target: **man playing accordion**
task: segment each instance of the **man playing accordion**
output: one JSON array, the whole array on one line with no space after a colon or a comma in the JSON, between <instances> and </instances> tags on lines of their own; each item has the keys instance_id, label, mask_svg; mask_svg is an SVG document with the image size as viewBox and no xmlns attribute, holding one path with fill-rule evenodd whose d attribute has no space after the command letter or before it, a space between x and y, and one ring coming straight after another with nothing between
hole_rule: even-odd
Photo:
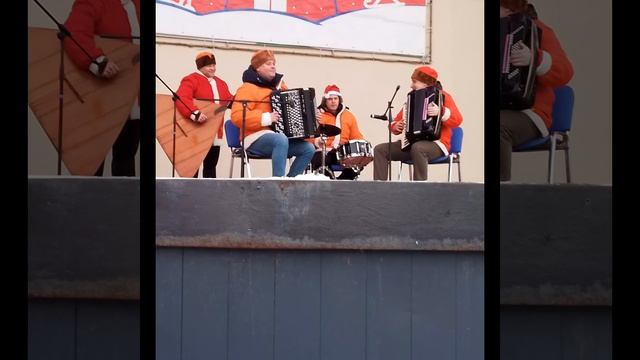
<instances>
[{"instance_id":1,"label":"man playing accordion","mask_svg":"<svg viewBox=\"0 0 640 360\"><path fill-rule=\"evenodd\" d=\"M439 118L441 125L438 138L427 137L422 139L418 137L412 140L407 147L403 149L403 141L399 140L391 144L391 152L390 156L392 161L412 160L414 164L413 179L417 181L427 181L427 164L429 159L435 159L449 154L452 132L453 128L460 126L463 119L452 96L444 90L438 90L442 93L443 103L438 105L434 102L429 102L426 111L426 116ZM440 85L437 71L429 66L422 66L415 69L411 77L411 88L413 92ZM388 172L388 162L389 158L388 143L380 143L374 149L374 180L387 180ZM403 109L396 116L391 125L391 132L396 135L401 135L405 130L407 122L414 119L406 119L407 110Z\"/></svg>"}]
</instances>

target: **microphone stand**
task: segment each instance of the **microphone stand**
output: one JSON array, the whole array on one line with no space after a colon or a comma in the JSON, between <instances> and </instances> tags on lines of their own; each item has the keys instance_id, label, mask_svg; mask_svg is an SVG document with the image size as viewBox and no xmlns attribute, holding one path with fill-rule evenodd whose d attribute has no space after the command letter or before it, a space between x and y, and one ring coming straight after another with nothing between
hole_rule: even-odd
<instances>
[{"instance_id":1,"label":"microphone stand","mask_svg":"<svg viewBox=\"0 0 640 360\"><path fill-rule=\"evenodd\" d=\"M176 160L175 156L176 150L176 127L177 123L176 112L176 101L180 101L189 111L190 113L194 114L197 121L200 113L196 115L194 112L169 86L161 79L157 73L155 75L162 83L172 94L173 108L173 115L172 146L172 178L175 177L175 164Z\"/></svg>"},{"instance_id":2,"label":"microphone stand","mask_svg":"<svg viewBox=\"0 0 640 360\"><path fill-rule=\"evenodd\" d=\"M78 43L65 26L56 20L54 16L49 13L45 7L36 0L33 0L57 26L59 30L57 36L60 41L60 56L59 79L59 95L58 97L59 101L58 108L59 116L58 139L57 175L61 175L61 169L63 145L63 115L64 93L64 82L65 78L64 63L64 39L67 37L73 41L90 60L93 63L100 66L95 59L93 59L85 49Z\"/></svg>"},{"instance_id":3,"label":"microphone stand","mask_svg":"<svg viewBox=\"0 0 640 360\"><path fill-rule=\"evenodd\" d=\"M388 161L387 159L388 167L388 174L389 182L391 179L391 124L393 120L392 111L392 107L393 109L392 103L399 89L400 89L400 85L397 85L392 97L388 102L387 107L384 112L385 115L371 115L372 118L383 120L388 122Z\"/></svg>"}]
</instances>

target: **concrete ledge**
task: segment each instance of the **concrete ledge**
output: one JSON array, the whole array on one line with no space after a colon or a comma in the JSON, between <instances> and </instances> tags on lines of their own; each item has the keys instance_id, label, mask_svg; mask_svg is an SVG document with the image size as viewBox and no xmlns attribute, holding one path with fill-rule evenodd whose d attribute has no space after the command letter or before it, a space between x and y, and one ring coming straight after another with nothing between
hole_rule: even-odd
<instances>
[{"instance_id":1,"label":"concrete ledge","mask_svg":"<svg viewBox=\"0 0 640 360\"><path fill-rule=\"evenodd\" d=\"M500 193L500 262L501 304L518 305L612 305L612 202L610 186L575 185L527 185L503 184Z\"/></svg>"},{"instance_id":2,"label":"concrete ledge","mask_svg":"<svg viewBox=\"0 0 640 360\"><path fill-rule=\"evenodd\" d=\"M411 250L464 251L484 251L484 188L482 184L404 183L360 181L243 180L159 179L156 183L156 242L158 246L230 248Z\"/></svg>"},{"instance_id":3,"label":"concrete ledge","mask_svg":"<svg viewBox=\"0 0 640 360\"><path fill-rule=\"evenodd\" d=\"M56 177L33 177L28 179L28 296L36 298L139 299L140 259L140 209L139 180L134 178Z\"/></svg>"}]
</instances>

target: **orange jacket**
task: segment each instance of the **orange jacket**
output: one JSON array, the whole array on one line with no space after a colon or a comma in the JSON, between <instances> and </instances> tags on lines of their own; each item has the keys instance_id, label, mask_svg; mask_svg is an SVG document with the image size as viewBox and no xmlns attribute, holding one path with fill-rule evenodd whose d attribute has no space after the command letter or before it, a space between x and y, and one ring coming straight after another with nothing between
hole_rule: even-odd
<instances>
[{"instance_id":1,"label":"orange jacket","mask_svg":"<svg viewBox=\"0 0 640 360\"><path fill-rule=\"evenodd\" d=\"M237 89L235 97L236 101L232 103L231 120L238 128L242 129L243 115L243 111L242 100L262 101L260 102L247 102L245 129L245 137L262 130L271 130L270 126L261 126L261 117L263 113L271 113L272 109L270 101L272 92L272 89L255 85L250 83L245 82ZM280 90L287 90L286 84L281 81Z\"/></svg>"},{"instance_id":2,"label":"orange jacket","mask_svg":"<svg viewBox=\"0 0 640 360\"><path fill-rule=\"evenodd\" d=\"M541 53L537 70L535 101L532 109L544 122L548 129L551 127L551 115L553 104L555 99L554 88L567 84L571 79L573 75L573 67L554 32L550 27L536 19L536 24L542 31L540 42L540 47Z\"/></svg>"},{"instance_id":3,"label":"orange jacket","mask_svg":"<svg viewBox=\"0 0 640 360\"><path fill-rule=\"evenodd\" d=\"M336 126L337 116L340 116L340 126L341 130L339 144L337 145L341 145L351 140L360 140L365 138L358 128L357 120L354 115L348 109L344 108L339 113L335 115L327 111L323 112L320 121L321 124L326 124ZM327 137L327 149L329 149L335 138L335 136ZM315 139L308 139L309 142L313 143Z\"/></svg>"},{"instance_id":4,"label":"orange jacket","mask_svg":"<svg viewBox=\"0 0 640 360\"><path fill-rule=\"evenodd\" d=\"M439 142L443 144L448 151L450 151L450 146L452 133L452 129L461 125L463 118L457 107L457 106L452 96L442 89L444 96L444 106L440 109L443 113L440 139L433 142ZM401 134L401 131L396 130L396 125L403 120L403 109L396 116L391 125L391 129L392 133L397 135Z\"/></svg>"}]
</instances>

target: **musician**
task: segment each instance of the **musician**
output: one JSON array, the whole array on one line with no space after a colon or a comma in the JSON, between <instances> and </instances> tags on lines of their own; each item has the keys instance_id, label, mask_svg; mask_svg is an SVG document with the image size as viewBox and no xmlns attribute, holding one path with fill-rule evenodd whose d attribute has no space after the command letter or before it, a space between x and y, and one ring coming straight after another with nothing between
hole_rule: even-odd
<instances>
[{"instance_id":1,"label":"musician","mask_svg":"<svg viewBox=\"0 0 640 360\"><path fill-rule=\"evenodd\" d=\"M517 12L528 12L540 30L539 57L535 59L536 65L535 97L533 107L522 111L510 110L501 110L500 115L500 181L507 181L511 180L511 158L512 148L539 137L548 135L552 120L551 115L554 98L554 88L567 84L573 76L573 69L570 62L553 30L538 19L532 6L525 0L500 0L500 16L504 17ZM531 50L521 42L511 53L511 63L515 66L529 66L531 59Z\"/></svg>"},{"instance_id":2,"label":"musician","mask_svg":"<svg viewBox=\"0 0 640 360\"><path fill-rule=\"evenodd\" d=\"M235 99L232 106L231 121L240 129L242 137L243 115L243 100L247 100L247 106L246 110L244 146L247 151L256 151L262 154L272 155L272 176L281 177L285 175L286 162L289 156L296 156L290 168L287 176L292 177L303 173L310 162L315 150L312 144L302 139L288 139L285 134L274 132L269 126L279 120L279 115L272 110L270 100L273 90L287 90L286 84L282 81L283 75L276 72L276 60L273 52L267 49L258 51L252 56L250 66L243 73L243 84L237 89Z\"/></svg>"},{"instance_id":3,"label":"musician","mask_svg":"<svg viewBox=\"0 0 640 360\"><path fill-rule=\"evenodd\" d=\"M122 38L121 40L139 44L139 39L134 37L139 37L140 0L75 0L71 12L65 23L66 28L71 32L74 38L100 65L93 63L79 47L72 41L67 38L64 42L64 49L74 64L81 69L86 69L96 76L108 79L117 76L119 69L117 65L106 57L102 49L98 48L94 40L95 35L105 35ZM113 176L135 176L135 156L137 152L140 139L140 109L137 99L131 109L128 119L112 147L112 155L111 172ZM103 176L104 160L96 172L94 176Z\"/></svg>"},{"instance_id":4,"label":"musician","mask_svg":"<svg viewBox=\"0 0 640 360\"><path fill-rule=\"evenodd\" d=\"M186 76L182 79L179 87L177 93L182 101L176 101L177 110L186 118L190 118L193 122L202 122L207 121L206 115L200 112L199 108L194 103L194 99L223 99L215 102L223 106L228 106L232 97L226 82L215 75L216 71L216 60L214 54L208 51L203 51L196 55L195 61L198 72L194 72ZM216 167L218 162L220 151L220 145L224 144L223 137L223 128L221 125L214 139L213 144L203 162L202 178L216 178ZM197 179L199 170L192 176Z\"/></svg>"},{"instance_id":5,"label":"musician","mask_svg":"<svg viewBox=\"0 0 640 360\"><path fill-rule=\"evenodd\" d=\"M408 151L401 151L401 140L391 143L391 161L413 160L413 179L417 181L427 181L427 161L449 154L452 129L461 125L463 119L452 96L442 89L444 96L444 106L439 106L434 103L429 104L427 110L427 116L437 116L442 110L442 126L439 140L434 141L424 140L419 140L413 143ZM410 89L419 90L432 86L436 86L438 82L438 72L430 66L422 66L415 69L411 76L411 82ZM388 175L388 143L380 143L374 149L374 180L386 180ZM392 134L399 135L405 130L404 109L396 115L390 126Z\"/></svg>"},{"instance_id":6,"label":"musician","mask_svg":"<svg viewBox=\"0 0 640 360\"><path fill-rule=\"evenodd\" d=\"M336 153L336 149L341 145L353 140L365 140L358 127L357 121L354 115L343 103L343 98L338 85L328 85L325 89L321 103L319 107L321 115L319 120L320 124L326 124L335 126L341 129L341 133L336 136L327 137L325 146L328 151L325 157L325 165L328 167L335 164L339 164ZM321 137L317 137L308 141L313 142L316 149L316 153L312 159L312 169L315 170L322 166L322 145L323 141ZM351 168L345 168L336 179L354 180L359 174Z\"/></svg>"}]
</instances>

